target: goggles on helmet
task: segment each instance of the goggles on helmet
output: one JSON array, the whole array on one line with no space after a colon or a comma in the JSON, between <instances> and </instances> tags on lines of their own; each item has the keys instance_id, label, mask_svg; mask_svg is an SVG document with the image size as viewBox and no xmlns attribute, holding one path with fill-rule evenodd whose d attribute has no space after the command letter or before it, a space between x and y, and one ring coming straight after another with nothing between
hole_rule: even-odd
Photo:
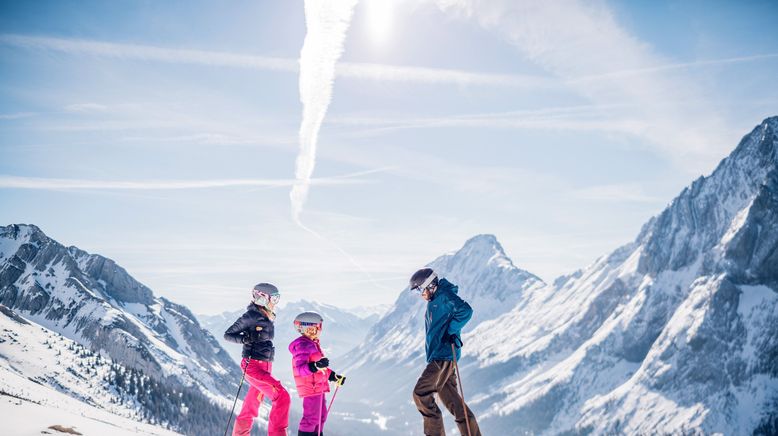
<instances>
[{"instance_id":1,"label":"goggles on helmet","mask_svg":"<svg viewBox=\"0 0 778 436\"><path fill-rule=\"evenodd\" d=\"M415 286L410 290L415 294L420 295L432 287L433 287L433 283L436 278L437 280L437 275L433 272L430 276L425 279L422 283L417 286Z\"/></svg>"},{"instance_id":2,"label":"goggles on helmet","mask_svg":"<svg viewBox=\"0 0 778 436\"><path fill-rule=\"evenodd\" d=\"M266 306L270 303L277 305L281 298L280 294L275 294L271 295L261 292L255 292L254 299L254 303L260 306Z\"/></svg>"},{"instance_id":3,"label":"goggles on helmet","mask_svg":"<svg viewBox=\"0 0 778 436\"><path fill-rule=\"evenodd\" d=\"M321 331L322 327L322 323L299 321L295 320L294 324L299 333L301 333L301 334L306 330L311 327L314 327Z\"/></svg>"}]
</instances>

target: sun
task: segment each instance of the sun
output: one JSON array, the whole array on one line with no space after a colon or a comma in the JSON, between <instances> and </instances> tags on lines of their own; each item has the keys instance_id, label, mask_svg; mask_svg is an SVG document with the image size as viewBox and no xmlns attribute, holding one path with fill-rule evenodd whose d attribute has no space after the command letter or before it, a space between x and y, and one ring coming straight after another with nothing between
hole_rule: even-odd
<instances>
[{"instance_id":1,"label":"sun","mask_svg":"<svg viewBox=\"0 0 778 436\"><path fill-rule=\"evenodd\" d=\"M374 43L379 44L385 44L389 38L391 33L395 4L395 0L368 0L366 3L366 11L367 25L370 36Z\"/></svg>"}]
</instances>

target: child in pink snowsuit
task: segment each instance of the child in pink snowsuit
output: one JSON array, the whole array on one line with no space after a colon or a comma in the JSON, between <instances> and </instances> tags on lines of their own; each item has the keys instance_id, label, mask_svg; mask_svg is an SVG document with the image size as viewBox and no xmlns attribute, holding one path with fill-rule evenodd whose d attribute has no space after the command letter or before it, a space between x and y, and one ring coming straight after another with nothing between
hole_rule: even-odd
<instances>
[{"instance_id":1,"label":"child in pink snowsuit","mask_svg":"<svg viewBox=\"0 0 778 436\"><path fill-rule=\"evenodd\" d=\"M289 349L293 356L292 360L293 372L299 396L303 399L303 416L298 427L298 436L318 436L323 435L323 426L327 418L327 408L325 394L330 391L329 381L337 382L341 386L345 381L345 377L337 374L329 368L329 361L324 355L318 339L321 330L323 318L315 312L304 312L296 317L295 325L301 336L295 340L289 345Z\"/></svg>"},{"instance_id":2,"label":"child in pink snowsuit","mask_svg":"<svg viewBox=\"0 0 778 436\"><path fill-rule=\"evenodd\" d=\"M228 341L243 344L241 368L245 371L245 379L249 385L249 389L233 428L233 436L246 436L250 434L254 418L258 417L258 410L263 397L269 399L272 405L269 417L268 436L287 436L290 402L290 396L279 380L272 376L272 363L275 350L272 341L274 337L274 323L275 315L273 310L280 298L280 293L274 285L266 283L260 283L252 291L252 300L246 311L225 333L224 338Z\"/></svg>"}]
</instances>

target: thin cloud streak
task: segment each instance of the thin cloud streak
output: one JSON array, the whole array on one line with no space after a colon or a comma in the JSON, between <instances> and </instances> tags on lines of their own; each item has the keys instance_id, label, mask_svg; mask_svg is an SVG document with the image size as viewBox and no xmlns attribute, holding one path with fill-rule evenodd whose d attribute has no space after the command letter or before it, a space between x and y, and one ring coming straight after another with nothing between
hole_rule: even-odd
<instances>
[{"instance_id":1,"label":"thin cloud streak","mask_svg":"<svg viewBox=\"0 0 778 436\"><path fill-rule=\"evenodd\" d=\"M35 113L27 112L19 112L21 113L4 114L0 114L0 120L13 120L27 118L37 115Z\"/></svg>"},{"instance_id":2,"label":"thin cloud streak","mask_svg":"<svg viewBox=\"0 0 778 436\"><path fill-rule=\"evenodd\" d=\"M656 73L694 68L750 62L778 59L778 54L777 53L766 54L728 58L719 59L703 60L688 62L676 63L645 68L633 69L611 72L603 74L584 76L566 81L569 84L573 84L591 81L606 80L615 78L651 74Z\"/></svg>"},{"instance_id":3,"label":"thin cloud streak","mask_svg":"<svg viewBox=\"0 0 778 436\"><path fill-rule=\"evenodd\" d=\"M75 55L88 55L130 60L156 61L160 62L248 68L296 73L298 69L297 62L293 59L210 51L183 49L174 49L145 45L101 42L100 41L6 34L0 36L0 43L21 48L55 51Z\"/></svg>"},{"instance_id":4,"label":"thin cloud streak","mask_svg":"<svg viewBox=\"0 0 778 436\"><path fill-rule=\"evenodd\" d=\"M576 190L571 192L572 197L582 200L586 200L610 202L627 202L657 204L664 204L667 200L647 194L642 186L634 184L611 184L609 185L603 185L593 186Z\"/></svg>"},{"instance_id":5,"label":"thin cloud streak","mask_svg":"<svg viewBox=\"0 0 778 436\"><path fill-rule=\"evenodd\" d=\"M26 49L45 50L75 55L97 56L117 59L161 62L165 63L244 68L297 74L299 70L298 60L294 59L224 52L187 49L173 49L146 45L114 43L77 39L70 39L7 34L0 36L0 44ZM339 62L336 68L336 76L351 79L431 84L527 87L548 87L559 86L553 80L540 76L483 73L450 69L359 63Z\"/></svg>"},{"instance_id":6,"label":"thin cloud streak","mask_svg":"<svg viewBox=\"0 0 778 436\"><path fill-rule=\"evenodd\" d=\"M183 190L238 187L291 187L297 182L293 179L228 179L206 180L188 180L168 181L162 180L132 181L90 180L81 179L43 178L8 176L0 176L0 189L62 190ZM311 185L329 186L365 183L368 181L356 179L350 175L311 179ZM362 172L358 175L365 175L371 172Z\"/></svg>"},{"instance_id":7,"label":"thin cloud streak","mask_svg":"<svg viewBox=\"0 0 778 436\"><path fill-rule=\"evenodd\" d=\"M364 80L429 84L443 84L529 88L545 87L549 88L593 82L631 76L649 75L668 71L778 59L778 53L764 54L659 65L643 68L621 70L566 79L561 82L548 77L534 75L483 73L449 69L362 63L340 62L336 68L336 76L346 78ZM75 55L87 55L121 59L243 68L292 73L298 73L299 65L296 59L204 50L169 48L137 44L114 43L89 40L7 34L0 36L0 44L22 48L55 51ZM7 119L1 115L0 119Z\"/></svg>"},{"instance_id":8,"label":"thin cloud streak","mask_svg":"<svg viewBox=\"0 0 778 436\"><path fill-rule=\"evenodd\" d=\"M343 116L330 118L328 124L371 128L349 134L357 137L378 135L395 131L411 129L460 128L485 128L587 131L597 131L637 135L642 135L650 126L644 121L620 115L621 109L636 106L632 104L605 104L601 105L586 105L493 113L467 114L438 117L392 118L387 117Z\"/></svg>"}]
</instances>

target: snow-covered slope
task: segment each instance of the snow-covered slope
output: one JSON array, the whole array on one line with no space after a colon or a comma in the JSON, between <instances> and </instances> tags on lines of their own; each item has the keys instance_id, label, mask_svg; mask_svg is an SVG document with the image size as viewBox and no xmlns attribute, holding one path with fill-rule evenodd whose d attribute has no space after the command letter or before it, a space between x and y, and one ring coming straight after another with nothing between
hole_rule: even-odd
<instances>
[{"instance_id":1,"label":"snow-covered slope","mask_svg":"<svg viewBox=\"0 0 778 436\"><path fill-rule=\"evenodd\" d=\"M128 384L118 379L130 373L127 369L98 354L93 353L73 341L24 319L4 306L0 306L0 413L3 417L3 433L17 435L38 435L44 432L58 433L48 427L58 425L85 434L137 434L171 435L178 434L161 427L142 423L155 420L138 407L137 389L131 393ZM187 413L188 406L182 402L179 412ZM153 386L146 386L146 391L153 391ZM164 426L169 423L156 421ZM165 402L159 397L159 405Z\"/></svg>"},{"instance_id":2,"label":"snow-covered slope","mask_svg":"<svg viewBox=\"0 0 778 436\"><path fill-rule=\"evenodd\" d=\"M32 225L11 225L0 228L0 302L27 319L76 342L93 353L97 353L170 389L198 396L202 407L197 414L155 417L170 420L176 428L188 428L196 423L206 433L210 432L208 421L216 428L225 407L229 407L227 398L234 396L241 370L206 330L202 329L189 310L164 298L155 297L150 289L135 280L122 268L109 259L84 252L75 247L66 248ZM140 411L152 406L140 403Z\"/></svg>"},{"instance_id":3,"label":"snow-covered slope","mask_svg":"<svg viewBox=\"0 0 778 436\"><path fill-rule=\"evenodd\" d=\"M480 390L477 403L488 427L500 432L518 428L535 432L584 431L642 433L674 433L692 428L708 433L741 434L776 424L778 417L778 199L778 118L770 118L754 129L709 177L698 179L678 196L658 217L649 221L634 241L575 274L561 278L550 288L531 290L516 308L493 322L480 326L467 338L484 346L468 349L464 364ZM512 325L512 330L498 329L498 325Z\"/></svg>"},{"instance_id":4,"label":"snow-covered slope","mask_svg":"<svg viewBox=\"0 0 778 436\"><path fill-rule=\"evenodd\" d=\"M461 364L465 389L485 434L558 434L573 433L618 434L674 434L688 432L735 434L778 433L778 147L778 117L773 117L758 125L710 176L697 179L659 215L647 222L635 240L581 270L546 285L518 273L504 281L484 280L485 271L493 271L476 250L463 256L472 256L472 268L452 272L445 256L432 264L461 287L463 297L471 303L477 315L464 334L465 350ZM423 349L421 303L403 291L393 310L378 323L362 346L349 355L357 363L352 373L381 394L376 410L386 417L390 434L420 434L421 419L410 400L411 389L424 364L419 357ZM509 289L510 302L498 299ZM360 396L369 390L355 389ZM394 392L382 387L390 383Z\"/></svg>"}]
</instances>

